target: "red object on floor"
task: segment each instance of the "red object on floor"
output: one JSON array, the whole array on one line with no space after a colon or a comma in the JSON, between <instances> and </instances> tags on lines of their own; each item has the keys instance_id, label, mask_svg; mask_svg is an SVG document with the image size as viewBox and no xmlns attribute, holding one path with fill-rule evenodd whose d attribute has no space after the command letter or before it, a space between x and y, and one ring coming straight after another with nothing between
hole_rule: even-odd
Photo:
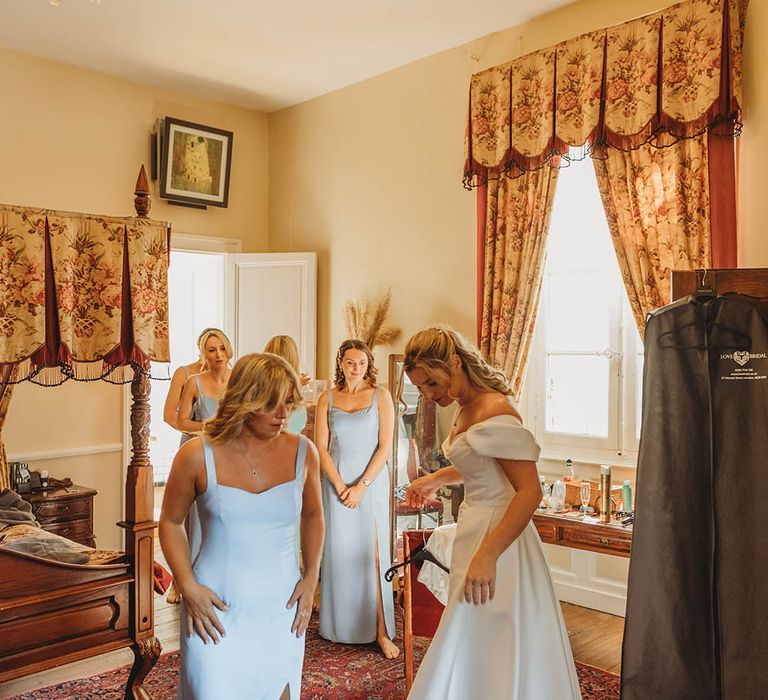
<instances>
[{"instance_id":1,"label":"red object on floor","mask_svg":"<svg viewBox=\"0 0 768 700\"><path fill-rule=\"evenodd\" d=\"M172 581L172 575L162 565L155 561L153 566L154 582L154 591L159 594L165 594Z\"/></svg>"}]
</instances>

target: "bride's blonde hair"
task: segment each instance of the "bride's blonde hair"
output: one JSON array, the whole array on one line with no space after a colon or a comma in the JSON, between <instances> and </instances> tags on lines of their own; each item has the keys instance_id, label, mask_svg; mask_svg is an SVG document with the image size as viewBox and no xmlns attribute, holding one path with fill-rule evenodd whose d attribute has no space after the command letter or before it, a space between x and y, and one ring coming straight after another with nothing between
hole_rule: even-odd
<instances>
[{"instance_id":1,"label":"bride's blonde hair","mask_svg":"<svg viewBox=\"0 0 768 700\"><path fill-rule=\"evenodd\" d=\"M294 400L294 408L303 403L300 380L296 372L285 359L271 353L253 353L242 357L235 363L223 397L218 406L216 416L204 424L204 433L211 444L220 444L239 436L243 429L245 423L252 414L268 412L275 409L286 396Z\"/></svg>"},{"instance_id":2,"label":"bride's blonde hair","mask_svg":"<svg viewBox=\"0 0 768 700\"><path fill-rule=\"evenodd\" d=\"M503 373L484 360L478 350L458 332L447 326L432 326L416 333L408 342L405 349L404 364L405 371L421 368L432 378L438 378L437 371L450 375L450 358L455 355L459 357L462 367L471 385L479 391L493 391L508 395L512 393L508 380Z\"/></svg>"}]
</instances>

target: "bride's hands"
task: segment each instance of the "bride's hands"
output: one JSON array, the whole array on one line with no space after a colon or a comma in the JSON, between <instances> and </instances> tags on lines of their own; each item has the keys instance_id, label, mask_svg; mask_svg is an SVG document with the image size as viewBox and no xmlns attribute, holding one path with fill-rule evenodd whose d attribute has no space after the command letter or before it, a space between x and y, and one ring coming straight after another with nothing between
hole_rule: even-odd
<instances>
[{"instance_id":1,"label":"bride's hands","mask_svg":"<svg viewBox=\"0 0 768 700\"><path fill-rule=\"evenodd\" d=\"M406 491L405 500L408 506L419 509L423 507L426 502L435 495L439 487L436 477L437 472L416 479L409 484Z\"/></svg>"},{"instance_id":2,"label":"bride's hands","mask_svg":"<svg viewBox=\"0 0 768 700\"><path fill-rule=\"evenodd\" d=\"M464 592L466 603L483 604L493 599L495 594L496 566L496 559L479 550L471 560L465 581Z\"/></svg>"},{"instance_id":3,"label":"bride's hands","mask_svg":"<svg viewBox=\"0 0 768 700\"><path fill-rule=\"evenodd\" d=\"M182 597L186 614L187 635L191 637L196 632L206 645L209 639L217 644L220 640L216 632L223 637L225 633L224 628L215 612L215 608L224 611L228 610L227 605L209 588L196 582L182 590Z\"/></svg>"}]
</instances>

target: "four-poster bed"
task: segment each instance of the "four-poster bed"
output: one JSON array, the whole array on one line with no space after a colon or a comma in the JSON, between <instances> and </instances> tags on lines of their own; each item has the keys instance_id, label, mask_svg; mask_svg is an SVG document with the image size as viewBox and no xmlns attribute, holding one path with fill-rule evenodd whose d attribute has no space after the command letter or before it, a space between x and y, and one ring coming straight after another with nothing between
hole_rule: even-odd
<instances>
[{"instance_id":1,"label":"four-poster bed","mask_svg":"<svg viewBox=\"0 0 768 700\"><path fill-rule=\"evenodd\" d=\"M0 546L0 682L130 645L136 658L126 683L125 698L150 699L142 683L161 653L161 646L154 633L153 572L154 553L153 476L148 457L150 369L151 362L169 362L167 279L170 229L166 223L149 220L150 196L146 174L142 166L135 188L136 217L112 218L19 207L0 207L0 256L5 290L0 295L0 407L7 409L13 384L25 380L53 387L70 378L131 384L131 457L125 485L125 520L117 524L125 531L125 563L91 566L49 561ZM8 483L5 455L0 447L0 488Z\"/></svg>"}]
</instances>

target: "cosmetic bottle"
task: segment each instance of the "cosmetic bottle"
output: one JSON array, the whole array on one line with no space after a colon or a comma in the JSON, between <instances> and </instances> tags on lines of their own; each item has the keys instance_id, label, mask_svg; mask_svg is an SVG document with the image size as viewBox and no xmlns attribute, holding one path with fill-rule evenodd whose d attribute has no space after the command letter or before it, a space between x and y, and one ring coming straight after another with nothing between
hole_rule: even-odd
<instances>
[{"instance_id":1,"label":"cosmetic bottle","mask_svg":"<svg viewBox=\"0 0 768 700\"><path fill-rule=\"evenodd\" d=\"M623 512L633 512L632 499L632 491L631 484L630 480L624 480L622 488L622 492Z\"/></svg>"},{"instance_id":2,"label":"cosmetic bottle","mask_svg":"<svg viewBox=\"0 0 768 700\"><path fill-rule=\"evenodd\" d=\"M600 470L600 521L606 523L610 522L611 516L611 465L601 465Z\"/></svg>"},{"instance_id":3,"label":"cosmetic bottle","mask_svg":"<svg viewBox=\"0 0 768 700\"><path fill-rule=\"evenodd\" d=\"M549 502L552 509L556 511L560 511L564 509L565 505L565 498L566 492L565 483L560 480L556 480L553 485Z\"/></svg>"}]
</instances>

